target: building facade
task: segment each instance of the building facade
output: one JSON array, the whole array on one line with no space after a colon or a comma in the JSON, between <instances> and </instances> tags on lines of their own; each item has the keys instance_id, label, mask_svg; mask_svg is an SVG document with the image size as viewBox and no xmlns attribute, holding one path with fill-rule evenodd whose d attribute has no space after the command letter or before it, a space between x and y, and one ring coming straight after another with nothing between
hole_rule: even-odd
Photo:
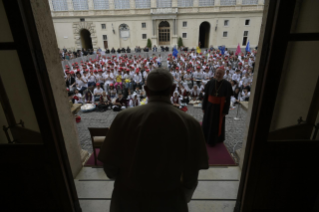
<instances>
[{"instance_id":1,"label":"building facade","mask_svg":"<svg viewBox=\"0 0 319 212\"><path fill-rule=\"evenodd\" d=\"M195 47L199 45L202 48L206 48L212 45L215 47L220 45L224 45L229 48L236 48L239 43L243 49L250 41L250 47L257 47L262 19L262 15L264 7L264 0L49 0L56 35L59 48L75 49L86 48L102 49L111 48L125 48L130 47L132 50L136 46L145 47L149 38L153 45L162 46L172 46L177 45L178 37L182 38L184 46L189 47Z\"/></svg>"}]
</instances>

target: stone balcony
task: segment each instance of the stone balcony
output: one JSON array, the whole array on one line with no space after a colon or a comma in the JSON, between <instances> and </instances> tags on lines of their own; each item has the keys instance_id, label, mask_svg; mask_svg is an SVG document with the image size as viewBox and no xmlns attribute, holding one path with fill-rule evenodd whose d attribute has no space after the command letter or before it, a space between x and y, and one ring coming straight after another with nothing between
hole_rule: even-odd
<instances>
[{"instance_id":1,"label":"stone balcony","mask_svg":"<svg viewBox=\"0 0 319 212\"><path fill-rule=\"evenodd\" d=\"M171 8L166 8L136 9L132 9L96 10L71 11L51 11L52 16L53 18L64 17L75 17L110 16L119 16L142 15L146 15L169 14L187 14L210 13L220 13L243 12L262 12L264 8L264 5L234 5L232 6L223 6L201 7L193 7Z\"/></svg>"}]
</instances>

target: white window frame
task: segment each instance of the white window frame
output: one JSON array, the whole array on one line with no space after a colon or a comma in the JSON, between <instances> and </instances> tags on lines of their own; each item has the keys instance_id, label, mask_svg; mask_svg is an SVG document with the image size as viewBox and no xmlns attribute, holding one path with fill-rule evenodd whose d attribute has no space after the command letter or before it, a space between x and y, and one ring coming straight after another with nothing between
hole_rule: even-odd
<instances>
[{"instance_id":1,"label":"white window frame","mask_svg":"<svg viewBox=\"0 0 319 212\"><path fill-rule=\"evenodd\" d=\"M258 5L258 0L242 0L242 5Z\"/></svg>"},{"instance_id":2,"label":"white window frame","mask_svg":"<svg viewBox=\"0 0 319 212\"><path fill-rule=\"evenodd\" d=\"M251 19L245 19L244 23L244 27L245 26L250 26ZM246 25L246 21L249 20L249 24L247 25Z\"/></svg>"},{"instance_id":3,"label":"white window frame","mask_svg":"<svg viewBox=\"0 0 319 212\"><path fill-rule=\"evenodd\" d=\"M142 34L142 38L143 40L147 39L147 34L145 33ZM145 39L144 37L145 34Z\"/></svg>"},{"instance_id":4,"label":"white window frame","mask_svg":"<svg viewBox=\"0 0 319 212\"><path fill-rule=\"evenodd\" d=\"M94 6L94 10L106 10L110 9L109 6L109 0L93 0L94 2L93 1Z\"/></svg>"},{"instance_id":5,"label":"white window frame","mask_svg":"<svg viewBox=\"0 0 319 212\"><path fill-rule=\"evenodd\" d=\"M104 30L106 30L106 25L107 24L103 23L101 25L101 29ZM103 28L103 24L105 27L105 28Z\"/></svg>"},{"instance_id":6,"label":"white window frame","mask_svg":"<svg viewBox=\"0 0 319 212\"><path fill-rule=\"evenodd\" d=\"M193 7L194 3L194 0L177 0L177 3L178 7Z\"/></svg>"},{"instance_id":7,"label":"white window frame","mask_svg":"<svg viewBox=\"0 0 319 212\"><path fill-rule=\"evenodd\" d=\"M186 21L182 21L182 27L184 28L188 27L188 22ZM184 23L186 23L186 26L184 26Z\"/></svg>"},{"instance_id":8,"label":"white window frame","mask_svg":"<svg viewBox=\"0 0 319 212\"><path fill-rule=\"evenodd\" d=\"M236 0L220 0L220 5L223 6L231 6L236 5Z\"/></svg>"},{"instance_id":9,"label":"white window frame","mask_svg":"<svg viewBox=\"0 0 319 212\"><path fill-rule=\"evenodd\" d=\"M130 0L114 0L114 9L117 10L126 9L130 9Z\"/></svg>"},{"instance_id":10,"label":"white window frame","mask_svg":"<svg viewBox=\"0 0 319 212\"><path fill-rule=\"evenodd\" d=\"M224 20L224 27L228 27L230 22L228 19L226 20ZM226 26L225 23L227 20L228 22L228 24Z\"/></svg>"},{"instance_id":11,"label":"white window frame","mask_svg":"<svg viewBox=\"0 0 319 212\"><path fill-rule=\"evenodd\" d=\"M206 7L215 6L215 2L216 4L215 0L199 0L198 5L200 7Z\"/></svg>"},{"instance_id":12,"label":"white window frame","mask_svg":"<svg viewBox=\"0 0 319 212\"><path fill-rule=\"evenodd\" d=\"M155 1L157 2L157 8L171 8L172 6L172 0L159 0Z\"/></svg>"},{"instance_id":13,"label":"white window frame","mask_svg":"<svg viewBox=\"0 0 319 212\"><path fill-rule=\"evenodd\" d=\"M182 37L183 39L187 39L188 37L188 33L184 32L182 33ZM185 33L186 35L186 37L183 36Z\"/></svg>"},{"instance_id":14,"label":"white window frame","mask_svg":"<svg viewBox=\"0 0 319 212\"><path fill-rule=\"evenodd\" d=\"M135 0L135 7L136 9L151 8L151 0Z\"/></svg>"},{"instance_id":15,"label":"white window frame","mask_svg":"<svg viewBox=\"0 0 319 212\"><path fill-rule=\"evenodd\" d=\"M222 36L224 38L228 38L228 31L223 31ZM224 36L224 33L226 33L226 36Z\"/></svg>"},{"instance_id":16,"label":"white window frame","mask_svg":"<svg viewBox=\"0 0 319 212\"><path fill-rule=\"evenodd\" d=\"M108 39L107 40L107 35L102 35L102 39L103 41L107 41ZM106 39L104 39L104 36L106 36Z\"/></svg>"},{"instance_id":17,"label":"white window frame","mask_svg":"<svg viewBox=\"0 0 319 212\"><path fill-rule=\"evenodd\" d=\"M147 27L147 23L146 22L142 22L141 25L141 26L142 29L146 29ZM143 24L145 24L145 27L143 27Z\"/></svg>"},{"instance_id":18,"label":"white window frame","mask_svg":"<svg viewBox=\"0 0 319 212\"><path fill-rule=\"evenodd\" d=\"M68 11L68 9L67 0L51 0L52 2L52 7L53 11Z\"/></svg>"},{"instance_id":19,"label":"white window frame","mask_svg":"<svg viewBox=\"0 0 319 212\"><path fill-rule=\"evenodd\" d=\"M249 31L248 30L244 30L242 38L241 46L246 46L248 41L249 33ZM247 37L247 40L245 45L243 45L244 36L245 37ZM247 32L247 36L245 36L245 32Z\"/></svg>"},{"instance_id":20,"label":"white window frame","mask_svg":"<svg viewBox=\"0 0 319 212\"><path fill-rule=\"evenodd\" d=\"M73 4L73 7L75 11L82 11L89 10L88 4L88 0L72 0Z\"/></svg>"}]
</instances>

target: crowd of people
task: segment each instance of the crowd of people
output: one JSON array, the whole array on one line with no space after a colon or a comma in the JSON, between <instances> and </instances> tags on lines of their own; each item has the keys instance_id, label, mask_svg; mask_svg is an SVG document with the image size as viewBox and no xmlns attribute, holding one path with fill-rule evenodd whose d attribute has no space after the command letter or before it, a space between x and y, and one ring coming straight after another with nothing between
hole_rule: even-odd
<instances>
[{"instance_id":1,"label":"crowd of people","mask_svg":"<svg viewBox=\"0 0 319 212\"><path fill-rule=\"evenodd\" d=\"M250 90L253 79L254 63L257 51L248 52L237 55L226 50L223 55L219 50L212 49L208 49L202 53L198 53L194 48L189 51L180 52L178 55L169 54L166 62L162 60L161 54L157 58L155 55L143 57L140 55L129 55L123 54L119 57L114 55L112 56L97 54L97 59L91 59L87 61L76 62L69 66L64 67L65 80L70 99L75 103L96 105L96 109L100 111L111 109L115 111L119 111L128 107L135 107L140 105L147 104L148 99L143 86L147 83L148 74L158 67L166 66L172 75L177 86L175 91L171 99L172 104L177 107L182 109L190 104L200 107L200 103L204 96L205 84L213 77L217 69L221 69L225 70L224 79L231 83L234 94L231 98L231 106L233 109L239 101L249 101Z\"/></svg>"}]
</instances>

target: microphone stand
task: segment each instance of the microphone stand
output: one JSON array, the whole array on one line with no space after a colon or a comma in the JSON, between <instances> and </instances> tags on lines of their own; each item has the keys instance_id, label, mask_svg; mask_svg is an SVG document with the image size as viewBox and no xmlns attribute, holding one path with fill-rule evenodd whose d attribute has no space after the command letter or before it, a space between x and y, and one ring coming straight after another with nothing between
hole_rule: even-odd
<instances>
[{"instance_id":1,"label":"microphone stand","mask_svg":"<svg viewBox=\"0 0 319 212\"><path fill-rule=\"evenodd\" d=\"M235 118L234 116L234 120L238 121L239 119L240 121L240 117L238 116L239 112L240 104L240 98L241 92L240 90L238 97L239 101L237 105L237 112Z\"/></svg>"}]
</instances>

